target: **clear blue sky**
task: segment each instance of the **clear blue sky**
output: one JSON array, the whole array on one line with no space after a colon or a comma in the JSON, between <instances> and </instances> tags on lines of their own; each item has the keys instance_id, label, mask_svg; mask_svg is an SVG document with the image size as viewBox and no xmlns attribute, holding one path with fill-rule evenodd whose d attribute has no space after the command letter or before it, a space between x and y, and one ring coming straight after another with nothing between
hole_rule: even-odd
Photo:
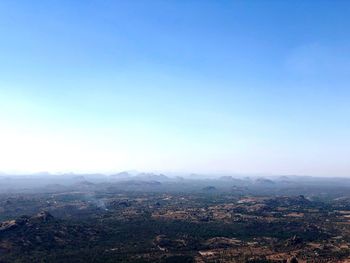
<instances>
[{"instance_id":1,"label":"clear blue sky","mask_svg":"<svg viewBox=\"0 0 350 263\"><path fill-rule=\"evenodd\" d=\"M350 1L263 1L155 1L69 1L30 1L2 0L0 4L0 171L72 171L105 172L129 169L212 173L216 172L350 176Z\"/></svg>"}]
</instances>

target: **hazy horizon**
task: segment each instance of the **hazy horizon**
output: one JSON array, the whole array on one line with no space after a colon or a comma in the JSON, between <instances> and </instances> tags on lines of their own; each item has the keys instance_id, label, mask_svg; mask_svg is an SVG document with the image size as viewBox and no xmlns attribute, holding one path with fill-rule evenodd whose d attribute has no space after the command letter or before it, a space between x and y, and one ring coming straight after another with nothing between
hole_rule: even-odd
<instances>
[{"instance_id":1,"label":"hazy horizon","mask_svg":"<svg viewBox=\"0 0 350 263\"><path fill-rule=\"evenodd\" d=\"M350 2L342 1L269 1L38 1L6 1L0 1L0 171L7 173L18 171L29 173L44 171L54 172L102 172L130 170L209 174L217 173L234 174L300 175L345 177L350 176L350 97L349 80L350 58Z\"/></svg>"}]
</instances>

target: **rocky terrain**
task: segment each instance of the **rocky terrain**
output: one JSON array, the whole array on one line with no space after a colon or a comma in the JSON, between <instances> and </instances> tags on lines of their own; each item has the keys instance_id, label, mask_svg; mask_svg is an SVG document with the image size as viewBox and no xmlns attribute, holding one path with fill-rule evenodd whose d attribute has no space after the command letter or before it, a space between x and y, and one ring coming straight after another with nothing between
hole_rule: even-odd
<instances>
[{"instance_id":1,"label":"rocky terrain","mask_svg":"<svg viewBox=\"0 0 350 263\"><path fill-rule=\"evenodd\" d=\"M340 184L337 180L325 181L309 178L298 180L291 178L263 179L247 179L228 177L213 179L169 178L164 175L143 174L134 176L125 173L101 179L97 176L82 176L61 180L60 184L21 188L4 188L0 195L0 262L259 262L350 262L350 193L347 180Z\"/></svg>"}]
</instances>

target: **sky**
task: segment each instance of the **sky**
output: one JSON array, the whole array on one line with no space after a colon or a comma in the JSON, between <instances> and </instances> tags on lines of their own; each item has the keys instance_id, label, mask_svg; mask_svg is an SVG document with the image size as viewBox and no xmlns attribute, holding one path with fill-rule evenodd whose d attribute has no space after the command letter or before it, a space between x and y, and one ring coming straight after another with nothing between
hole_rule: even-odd
<instances>
[{"instance_id":1,"label":"sky","mask_svg":"<svg viewBox=\"0 0 350 263\"><path fill-rule=\"evenodd\" d=\"M10 173L47 171L52 172L111 172L124 170L211 173L335 176L350 176L350 2L330 0L285 1L251 0L237 1L173 0L165 1L65 0L33 1L1 0L0 5L0 171Z\"/></svg>"}]
</instances>

